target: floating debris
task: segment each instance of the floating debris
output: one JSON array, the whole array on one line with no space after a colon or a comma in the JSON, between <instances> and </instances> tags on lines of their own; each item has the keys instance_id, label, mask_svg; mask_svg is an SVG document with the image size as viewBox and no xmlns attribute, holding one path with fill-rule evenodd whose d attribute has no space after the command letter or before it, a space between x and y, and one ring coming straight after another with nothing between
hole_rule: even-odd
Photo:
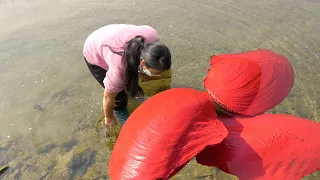
<instances>
[{"instance_id":1,"label":"floating debris","mask_svg":"<svg viewBox=\"0 0 320 180\"><path fill-rule=\"evenodd\" d=\"M9 169L9 166L7 165L0 168L0 175L4 173L5 171Z\"/></svg>"},{"instance_id":2,"label":"floating debris","mask_svg":"<svg viewBox=\"0 0 320 180\"><path fill-rule=\"evenodd\" d=\"M42 112L44 112L45 107L44 109L41 105L35 104L34 107L34 109L38 110Z\"/></svg>"}]
</instances>

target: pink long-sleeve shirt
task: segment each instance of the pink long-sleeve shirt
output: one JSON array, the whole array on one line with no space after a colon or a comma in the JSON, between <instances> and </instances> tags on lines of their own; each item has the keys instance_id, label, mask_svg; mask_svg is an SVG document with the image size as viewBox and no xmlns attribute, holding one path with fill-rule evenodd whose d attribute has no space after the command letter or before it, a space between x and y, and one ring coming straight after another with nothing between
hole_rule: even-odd
<instances>
[{"instance_id":1,"label":"pink long-sleeve shirt","mask_svg":"<svg viewBox=\"0 0 320 180\"><path fill-rule=\"evenodd\" d=\"M125 89L125 68L121 56L112 52L111 51L108 46L112 47L113 50L117 52L123 52L125 43L133 38L138 35L145 37L145 42L157 42L161 40L156 30L149 26L144 25L140 26L124 24L111 24L103 27L91 33L85 42L83 52L84 56L90 64L96 65L106 70L106 74L105 78L103 82L106 90L113 92L119 92Z\"/></svg>"}]
</instances>

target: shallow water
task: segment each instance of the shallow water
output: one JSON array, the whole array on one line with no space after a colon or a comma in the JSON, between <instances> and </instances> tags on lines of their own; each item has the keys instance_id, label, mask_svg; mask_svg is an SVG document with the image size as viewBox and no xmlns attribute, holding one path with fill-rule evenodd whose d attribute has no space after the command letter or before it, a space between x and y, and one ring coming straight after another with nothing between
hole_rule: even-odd
<instances>
[{"instance_id":1,"label":"shallow water","mask_svg":"<svg viewBox=\"0 0 320 180\"><path fill-rule=\"evenodd\" d=\"M106 24L117 23L147 24L156 28L165 43L170 47L174 57L172 87L191 87L202 90L202 81L208 67L210 56L214 54L239 52L260 48L269 48L288 57L295 70L295 85L288 98L271 112L292 114L319 122L320 92L320 48L320 1L304 0L289 0L285 1L275 0L266 1L244 0L204 0L200 2L188 0L167 1L123 0L118 1L60 0L56 1L34 0L0 0L0 20L2 27L0 31L0 91L1 95L0 100L0 166L10 163L10 168L0 178L5 179L108 179L108 161L111 153L106 146L105 139L97 135L95 125L103 113L101 102L103 90L90 74L82 58L82 46L87 36L96 29ZM197 165L193 161L174 178L177 179L233 179L215 170ZM44 110L34 109L35 105L39 105ZM319 174L307 179L319 179Z\"/></svg>"}]
</instances>

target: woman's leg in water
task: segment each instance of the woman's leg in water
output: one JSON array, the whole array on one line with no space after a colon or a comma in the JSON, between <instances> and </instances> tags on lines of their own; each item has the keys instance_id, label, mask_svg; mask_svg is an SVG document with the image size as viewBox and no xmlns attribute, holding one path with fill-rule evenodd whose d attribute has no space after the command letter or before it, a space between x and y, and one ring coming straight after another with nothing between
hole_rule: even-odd
<instances>
[{"instance_id":1,"label":"woman's leg in water","mask_svg":"<svg viewBox=\"0 0 320 180\"><path fill-rule=\"evenodd\" d=\"M114 113L117 119L120 121L121 125L125 124L124 123L127 119L129 115L127 107L128 99L128 97L124 90L120 92L119 92L116 97L115 100ZM85 61L91 73L94 77L100 84L104 89L104 85L103 81L106 75L106 70L98 66L91 64L84 58Z\"/></svg>"},{"instance_id":2,"label":"woman's leg in water","mask_svg":"<svg viewBox=\"0 0 320 180\"><path fill-rule=\"evenodd\" d=\"M120 92L116 95L115 102L114 112L115 116L119 119L121 125L123 125L129 116L128 110L127 107L128 100L128 96L125 92L124 90Z\"/></svg>"}]
</instances>

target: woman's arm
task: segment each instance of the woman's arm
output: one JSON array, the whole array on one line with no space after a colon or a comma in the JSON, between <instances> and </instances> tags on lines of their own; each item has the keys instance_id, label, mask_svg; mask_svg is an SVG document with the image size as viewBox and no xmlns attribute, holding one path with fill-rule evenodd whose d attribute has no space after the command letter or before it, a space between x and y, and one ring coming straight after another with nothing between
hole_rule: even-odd
<instances>
[{"instance_id":1,"label":"woman's arm","mask_svg":"<svg viewBox=\"0 0 320 180\"><path fill-rule=\"evenodd\" d=\"M111 126L116 123L116 120L113 114L113 111L115 102L115 98L118 93L114 92L112 92L105 90L104 93L103 102L103 106L105 118L105 122L104 122L106 126Z\"/></svg>"}]
</instances>

